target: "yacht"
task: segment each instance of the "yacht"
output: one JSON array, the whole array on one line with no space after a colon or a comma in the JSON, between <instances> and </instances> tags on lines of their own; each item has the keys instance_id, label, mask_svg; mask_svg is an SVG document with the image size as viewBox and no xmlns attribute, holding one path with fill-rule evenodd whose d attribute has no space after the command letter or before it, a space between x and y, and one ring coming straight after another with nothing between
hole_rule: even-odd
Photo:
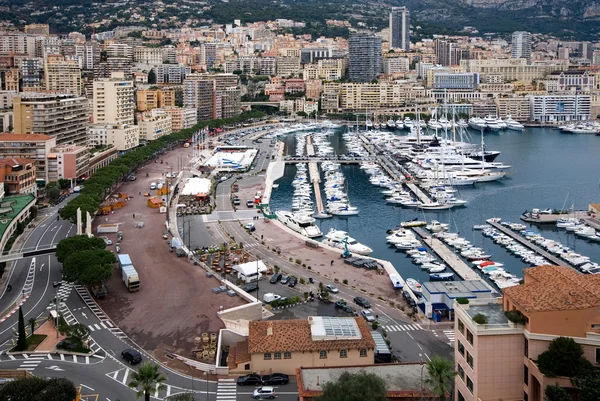
<instances>
[{"instance_id":1,"label":"yacht","mask_svg":"<svg viewBox=\"0 0 600 401\"><path fill-rule=\"evenodd\" d=\"M409 279L406 279L406 285L412 290L415 295L420 295L422 292L422 287L420 283L416 280L411 278L407 278Z\"/></svg>"},{"instance_id":2,"label":"yacht","mask_svg":"<svg viewBox=\"0 0 600 401\"><path fill-rule=\"evenodd\" d=\"M430 224L425 227L428 230L435 233L436 232L447 231L449 227L449 225L444 223L440 223L440 222L436 220L432 220Z\"/></svg>"},{"instance_id":3,"label":"yacht","mask_svg":"<svg viewBox=\"0 0 600 401\"><path fill-rule=\"evenodd\" d=\"M506 118L505 122L508 130L521 131L525 130L524 129L524 125L512 119L511 115L507 115Z\"/></svg>"},{"instance_id":4,"label":"yacht","mask_svg":"<svg viewBox=\"0 0 600 401\"><path fill-rule=\"evenodd\" d=\"M484 119L477 117L471 117L468 122L468 124L472 129L477 130L482 130L486 128L486 123Z\"/></svg>"},{"instance_id":5,"label":"yacht","mask_svg":"<svg viewBox=\"0 0 600 401\"><path fill-rule=\"evenodd\" d=\"M320 229L314 224L315 220L314 218L307 215L302 214L298 214L287 211L276 211L275 213L279 221L291 229L309 238L314 238L319 237L323 235Z\"/></svg>"},{"instance_id":6,"label":"yacht","mask_svg":"<svg viewBox=\"0 0 600 401\"><path fill-rule=\"evenodd\" d=\"M366 121L366 129L368 130L373 128L373 124L372 120L368 119Z\"/></svg>"},{"instance_id":7,"label":"yacht","mask_svg":"<svg viewBox=\"0 0 600 401\"><path fill-rule=\"evenodd\" d=\"M329 232L325 236L323 243L332 247L340 249L345 249L347 244L348 251L352 253L363 255L368 255L372 253L372 249L360 243L353 238L349 236L345 231L338 230L331 228Z\"/></svg>"},{"instance_id":8,"label":"yacht","mask_svg":"<svg viewBox=\"0 0 600 401\"><path fill-rule=\"evenodd\" d=\"M490 116L489 116L484 119L487 128L491 131L498 131L502 129L505 124L497 119L497 118Z\"/></svg>"},{"instance_id":9,"label":"yacht","mask_svg":"<svg viewBox=\"0 0 600 401\"><path fill-rule=\"evenodd\" d=\"M393 119L389 119L386 124L388 126L386 127L390 129L394 129L396 128L396 124L394 120Z\"/></svg>"}]
</instances>

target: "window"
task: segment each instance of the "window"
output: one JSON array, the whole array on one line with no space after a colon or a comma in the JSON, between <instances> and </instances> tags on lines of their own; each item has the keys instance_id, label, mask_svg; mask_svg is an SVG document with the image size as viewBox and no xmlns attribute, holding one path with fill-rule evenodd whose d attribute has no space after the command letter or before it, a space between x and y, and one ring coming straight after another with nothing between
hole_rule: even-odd
<instances>
[{"instance_id":1,"label":"window","mask_svg":"<svg viewBox=\"0 0 600 401\"><path fill-rule=\"evenodd\" d=\"M472 346L473 344L473 335L467 328L466 332L466 336L468 341Z\"/></svg>"},{"instance_id":2,"label":"window","mask_svg":"<svg viewBox=\"0 0 600 401\"><path fill-rule=\"evenodd\" d=\"M275 352L274 355L274 359L282 359L282 356L280 352Z\"/></svg>"},{"instance_id":3,"label":"window","mask_svg":"<svg viewBox=\"0 0 600 401\"><path fill-rule=\"evenodd\" d=\"M467 387L472 394L473 392L473 383L471 379L467 376Z\"/></svg>"},{"instance_id":4,"label":"window","mask_svg":"<svg viewBox=\"0 0 600 401\"><path fill-rule=\"evenodd\" d=\"M321 351L320 352L320 359L327 359L327 351L325 350Z\"/></svg>"},{"instance_id":5,"label":"window","mask_svg":"<svg viewBox=\"0 0 600 401\"><path fill-rule=\"evenodd\" d=\"M459 353L463 356L464 356L465 350L464 346L460 340L458 341L457 342L457 346Z\"/></svg>"},{"instance_id":6,"label":"window","mask_svg":"<svg viewBox=\"0 0 600 401\"><path fill-rule=\"evenodd\" d=\"M529 372L528 371L528 366L525 365L524 368L524 384L527 385L528 385Z\"/></svg>"},{"instance_id":7,"label":"window","mask_svg":"<svg viewBox=\"0 0 600 401\"><path fill-rule=\"evenodd\" d=\"M271 353L264 353L264 360L271 360L272 358L272 357Z\"/></svg>"},{"instance_id":8,"label":"window","mask_svg":"<svg viewBox=\"0 0 600 401\"><path fill-rule=\"evenodd\" d=\"M347 358L347 350L343 349L341 350L340 351L340 358Z\"/></svg>"},{"instance_id":9,"label":"window","mask_svg":"<svg viewBox=\"0 0 600 401\"><path fill-rule=\"evenodd\" d=\"M528 393L526 392L524 392L523 397L523 401L529 401L528 398Z\"/></svg>"},{"instance_id":10,"label":"window","mask_svg":"<svg viewBox=\"0 0 600 401\"><path fill-rule=\"evenodd\" d=\"M596 356L595 361L596 359L596 364L600 364L600 348L596 348Z\"/></svg>"},{"instance_id":11,"label":"window","mask_svg":"<svg viewBox=\"0 0 600 401\"><path fill-rule=\"evenodd\" d=\"M360 351L360 357L366 357L367 355L367 349L365 348L361 348Z\"/></svg>"},{"instance_id":12,"label":"window","mask_svg":"<svg viewBox=\"0 0 600 401\"><path fill-rule=\"evenodd\" d=\"M465 401L465 399L461 392L459 390L458 392L458 401Z\"/></svg>"},{"instance_id":13,"label":"window","mask_svg":"<svg viewBox=\"0 0 600 401\"><path fill-rule=\"evenodd\" d=\"M292 358L291 353L292 352L284 352L284 359L290 359Z\"/></svg>"},{"instance_id":14,"label":"window","mask_svg":"<svg viewBox=\"0 0 600 401\"><path fill-rule=\"evenodd\" d=\"M524 356L527 357L528 357L528 349L529 347L528 340L526 337L524 340Z\"/></svg>"},{"instance_id":15,"label":"window","mask_svg":"<svg viewBox=\"0 0 600 401\"><path fill-rule=\"evenodd\" d=\"M459 318L458 320L458 329L461 334L464 334L464 324Z\"/></svg>"},{"instance_id":16,"label":"window","mask_svg":"<svg viewBox=\"0 0 600 401\"><path fill-rule=\"evenodd\" d=\"M467 362L472 369L473 367L473 365L474 361L472 355L468 352L465 354L467 355L466 360L467 358Z\"/></svg>"},{"instance_id":17,"label":"window","mask_svg":"<svg viewBox=\"0 0 600 401\"><path fill-rule=\"evenodd\" d=\"M459 364L458 363L457 368L458 375L464 382L465 377L465 373L463 367Z\"/></svg>"}]
</instances>

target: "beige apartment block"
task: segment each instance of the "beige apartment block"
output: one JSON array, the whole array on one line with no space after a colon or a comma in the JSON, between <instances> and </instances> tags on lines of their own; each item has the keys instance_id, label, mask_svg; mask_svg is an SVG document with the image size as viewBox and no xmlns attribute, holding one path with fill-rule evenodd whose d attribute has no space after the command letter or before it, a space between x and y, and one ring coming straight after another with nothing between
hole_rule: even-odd
<instances>
[{"instance_id":1,"label":"beige apartment block","mask_svg":"<svg viewBox=\"0 0 600 401\"><path fill-rule=\"evenodd\" d=\"M466 305L455 303L455 361L458 374L455 380L455 401L481 401L514 400L543 401L546 386L558 384L571 393L575 392L570 378L548 377L541 373L536 362L540 354L546 350L553 339L560 337L569 337L582 346L586 358L596 367L600 367L600 275L583 275L571 268L555 266L540 266L524 270L524 284L504 289L504 298L498 298L496 303L473 299ZM522 315L524 325L511 322L505 315L506 310ZM472 320L478 313L487 316L488 324L479 324Z\"/></svg>"},{"instance_id":2,"label":"beige apartment block","mask_svg":"<svg viewBox=\"0 0 600 401\"><path fill-rule=\"evenodd\" d=\"M520 82L529 83L543 78L555 71L564 71L568 69L568 62L555 62L551 64L536 64L528 65L526 59L490 59L486 60L461 60L460 69L466 72L478 72L484 80L489 75L502 75L505 82L520 81Z\"/></svg>"},{"instance_id":3,"label":"beige apartment block","mask_svg":"<svg viewBox=\"0 0 600 401\"><path fill-rule=\"evenodd\" d=\"M44 183L48 182L47 160L49 152L56 146L56 138L51 136L40 134L18 134L2 133L0 136L0 158L8 158L12 157L29 159L34 161L36 168L36 181L40 183Z\"/></svg>"},{"instance_id":4,"label":"beige apartment block","mask_svg":"<svg viewBox=\"0 0 600 401\"><path fill-rule=\"evenodd\" d=\"M139 90L136 92L137 108L138 111L146 111L158 108L169 107L175 106L175 90L166 88L164 89L157 89Z\"/></svg>"},{"instance_id":5,"label":"beige apartment block","mask_svg":"<svg viewBox=\"0 0 600 401\"><path fill-rule=\"evenodd\" d=\"M197 113L196 109L191 108L169 107L163 108L163 112L171 117L172 129L174 131L180 131L180 130L192 127L197 124Z\"/></svg>"},{"instance_id":6,"label":"beige apartment block","mask_svg":"<svg viewBox=\"0 0 600 401\"><path fill-rule=\"evenodd\" d=\"M111 144L120 151L125 151L139 146L140 138L140 131L139 126L134 125L130 126L124 125L126 126L119 126L111 128L107 133L107 144Z\"/></svg>"},{"instance_id":7,"label":"beige apartment block","mask_svg":"<svg viewBox=\"0 0 600 401\"><path fill-rule=\"evenodd\" d=\"M159 117L155 117L148 120L143 120L138 122L139 128L139 141L152 141L157 139L165 135L169 135L172 130L171 117L168 115L164 115Z\"/></svg>"},{"instance_id":8,"label":"beige apartment block","mask_svg":"<svg viewBox=\"0 0 600 401\"><path fill-rule=\"evenodd\" d=\"M65 60L63 56L57 55L49 55L46 60L44 66L45 86L46 90L61 93L80 95L83 93L83 87L81 75L81 71L77 62L73 60Z\"/></svg>"},{"instance_id":9,"label":"beige apartment block","mask_svg":"<svg viewBox=\"0 0 600 401\"><path fill-rule=\"evenodd\" d=\"M280 56L276 58L276 67L277 75L281 77L298 76L300 71L300 56L290 56L292 57L284 56Z\"/></svg>"},{"instance_id":10,"label":"beige apartment block","mask_svg":"<svg viewBox=\"0 0 600 401\"><path fill-rule=\"evenodd\" d=\"M522 122L528 121L530 118L530 101L528 97L500 97L495 100L498 109L498 113L499 117L504 118L511 116L515 120Z\"/></svg>"},{"instance_id":11,"label":"beige apartment block","mask_svg":"<svg viewBox=\"0 0 600 401\"><path fill-rule=\"evenodd\" d=\"M110 78L101 78L93 81L93 119L95 124L133 125L134 121L135 100L134 95L133 81L124 79L124 73L112 73Z\"/></svg>"}]
</instances>

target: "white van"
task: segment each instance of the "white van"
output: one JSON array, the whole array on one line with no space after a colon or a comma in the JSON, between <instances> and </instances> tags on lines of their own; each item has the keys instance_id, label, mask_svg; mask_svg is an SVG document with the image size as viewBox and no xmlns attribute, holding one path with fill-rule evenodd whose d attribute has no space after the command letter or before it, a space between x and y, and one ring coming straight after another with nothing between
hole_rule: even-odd
<instances>
[{"instance_id":1,"label":"white van","mask_svg":"<svg viewBox=\"0 0 600 401\"><path fill-rule=\"evenodd\" d=\"M270 303L276 300L282 299L281 298L281 296L276 294L270 293L266 293L263 297L263 301L266 303Z\"/></svg>"},{"instance_id":2,"label":"white van","mask_svg":"<svg viewBox=\"0 0 600 401\"><path fill-rule=\"evenodd\" d=\"M153 181L150 185L150 190L155 190L157 188L157 184L154 182Z\"/></svg>"}]
</instances>

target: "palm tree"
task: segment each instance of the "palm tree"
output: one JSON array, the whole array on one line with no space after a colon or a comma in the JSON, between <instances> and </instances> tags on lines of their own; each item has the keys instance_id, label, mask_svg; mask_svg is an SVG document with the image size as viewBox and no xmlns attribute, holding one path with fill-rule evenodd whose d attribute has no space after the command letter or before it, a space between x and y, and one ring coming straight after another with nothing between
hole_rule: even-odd
<instances>
[{"instance_id":1,"label":"palm tree","mask_svg":"<svg viewBox=\"0 0 600 401\"><path fill-rule=\"evenodd\" d=\"M438 396L440 401L444 401L446 399L446 395L452 390L454 376L457 374L454 368L453 362L438 355L436 355L426 364L428 375L429 377L424 381L431 387L434 393Z\"/></svg>"},{"instance_id":2,"label":"palm tree","mask_svg":"<svg viewBox=\"0 0 600 401\"><path fill-rule=\"evenodd\" d=\"M145 401L150 401L151 396L155 391L166 390L166 387L164 383L167 379L159 370L159 366L149 362L147 362L140 365L139 369L131 374L131 380L128 384L129 387L137 390L136 397L139 398L143 395L145 397Z\"/></svg>"}]
</instances>

